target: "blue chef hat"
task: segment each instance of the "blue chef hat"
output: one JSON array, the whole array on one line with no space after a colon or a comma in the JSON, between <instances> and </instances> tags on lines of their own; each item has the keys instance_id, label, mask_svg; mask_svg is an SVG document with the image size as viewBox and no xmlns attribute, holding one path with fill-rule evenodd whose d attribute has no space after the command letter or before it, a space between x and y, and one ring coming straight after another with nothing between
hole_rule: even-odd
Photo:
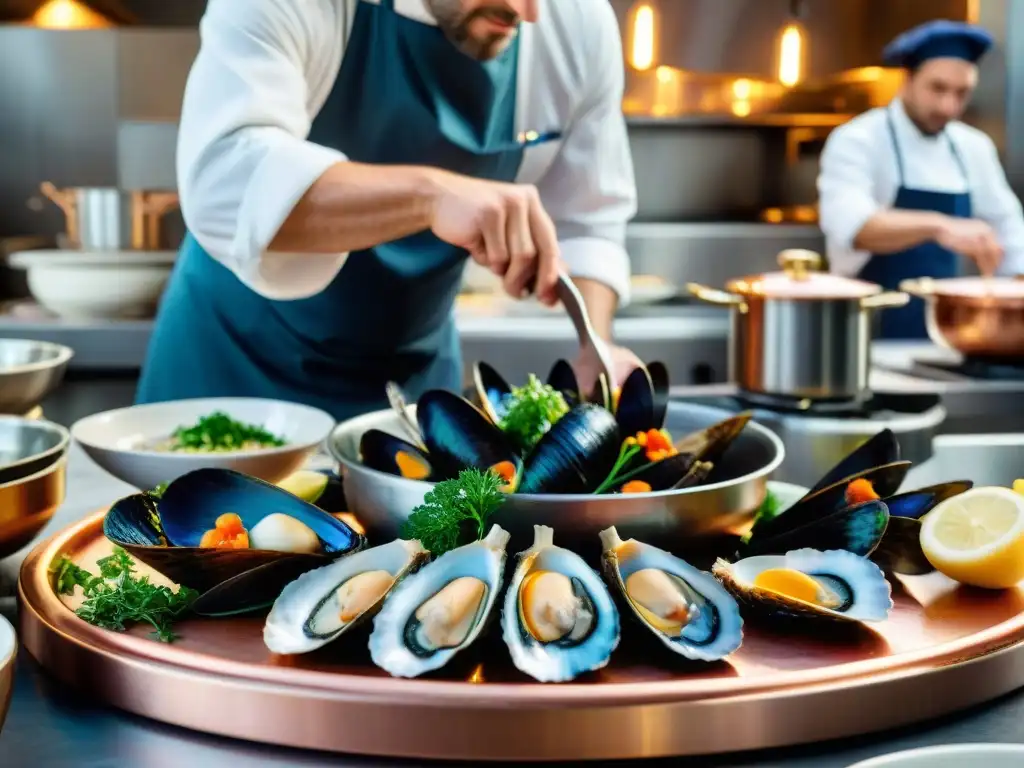
<instances>
[{"instance_id":1,"label":"blue chef hat","mask_svg":"<svg viewBox=\"0 0 1024 768\"><path fill-rule=\"evenodd\" d=\"M942 19L924 23L905 32L892 41L883 51L883 61L886 66L913 68L930 59L939 58L956 58L975 63L989 50L993 43L993 37L983 28L970 24Z\"/></svg>"}]
</instances>

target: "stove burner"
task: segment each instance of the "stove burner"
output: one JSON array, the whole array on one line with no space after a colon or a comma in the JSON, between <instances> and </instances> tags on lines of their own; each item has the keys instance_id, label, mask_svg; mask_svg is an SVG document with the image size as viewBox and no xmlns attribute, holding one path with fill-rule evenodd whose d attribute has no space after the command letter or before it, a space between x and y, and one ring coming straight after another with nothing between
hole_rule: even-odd
<instances>
[{"instance_id":1,"label":"stove burner","mask_svg":"<svg viewBox=\"0 0 1024 768\"><path fill-rule=\"evenodd\" d=\"M1024 360L1015 359L972 357L965 357L961 363L929 362L920 364L927 367L976 379L1008 381L1024 381Z\"/></svg>"},{"instance_id":2,"label":"stove burner","mask_svg":"<svg viewBox=\"0 0 1024 768\"><path fill-rule=\"evenodd\" d=\"M734 396L735 400L748 409L760 409L782 413L816 415L853 413L863 408L866 399L841 399L819 400L778 395L773 395L740 391Z\"/></svg>"},{"instance_id":3,"label":"stove burner","mask_svg":"<svg viewBox=\"0 0 1024 768\"><path fill-rule=\"evenodd\" d=\"M916 393L874 392L867 399L860 401L813 401L751 395L751 393L739 393L725 399L732 401L739 410L760 410L787 416L826 417L840 419L890 421L901 417L922 414L939 405L941 401L939 395Z\"/></svg>"}]
</instances>

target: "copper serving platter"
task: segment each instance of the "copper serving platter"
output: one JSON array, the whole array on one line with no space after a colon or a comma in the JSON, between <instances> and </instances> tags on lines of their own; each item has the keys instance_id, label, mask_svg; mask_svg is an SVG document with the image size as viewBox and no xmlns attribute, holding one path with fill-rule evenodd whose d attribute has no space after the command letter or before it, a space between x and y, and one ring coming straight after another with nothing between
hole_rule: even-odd
<instances>
[{"instance_id":1,"label":"copper serving platter","mask_svg":"<svg viewBox=\"0 0 1024 768\"><path fill-rule=\"evenodd\" d=\"M611 759L713 754L814 742L902 726L980 703L1024 685L1024 591L985 592L960 587L939 574L893 581L895 608L889 620L872 628L797 630L746 623L744 646L726 663L699 666L639 644L644 633L623 617L623 641L607 668L570 684L537 684L515 671L496 631L451 663L442 676L411 680L393 679L370 663L365 631L305 657L275 657L262 643L262 616L226 619L193 619L178 624L179 640L169 645L150 640L142 627L123 634L102 630L76 618L73 601L54 594L47 569L55 557L66 553L87 568L111 550L102 533L102 514L97 514L37 545L23 565L19 585L21 643L54 676L117 708L185 728L248 740L302 748L382 756L503 761Z\"/></svg>"}]
</instances>

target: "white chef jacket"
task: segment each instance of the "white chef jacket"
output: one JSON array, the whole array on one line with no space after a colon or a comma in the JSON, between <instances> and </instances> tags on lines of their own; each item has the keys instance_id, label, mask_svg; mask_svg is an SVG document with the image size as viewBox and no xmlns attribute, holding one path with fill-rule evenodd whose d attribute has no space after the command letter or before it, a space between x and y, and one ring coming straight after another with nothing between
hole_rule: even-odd
<instances>
[{"instance_id":1,"label":"white chef jacket","mask_svg":"<svg viewBox=\"0 0 1024 768\"><path fill-rule=\"evenodd\" d=\"M265 254L274 235L303 194L330 166L347 158L341 153L306 141L310 126L336 81L357 3L380 0L211 0L200 25L201 45L185 89L177 152L177 173L182 212L187 226L200 245L255 291L275 299L301 298L319 293L331 282L349 254ZM625 248L626 223L636 211L634 172L621 104L624 84L622 45L617 20L608 0L543 0L538 23L521 25L515 131L562 132L562 140L527 148L517 181L535 184L557 228L562 256L572 276L596 279L614 288L623 304L629 300L630 263ZM424 23L436 24L422 0L395 0L395 11Z\"/></svg>"},{"instance_id":2,"label":"white chef jacket","mask_svg":"<svg viewBox=\"0 0 1024 768\"><path fill-rule=\"evenodd\" d=\"M1020 202L1009 186L994 144L988 135L960 121L950 122L944 134L929 136L922 133L907 116L901 100L897 97L890 106L903 164L903 186L929 191L959 193L970 191L973 217L988 222L996 232L1005 254L999 270L1000 274L1024 273L1024 218ZM869 253L855 250L853 243L858 233L876 212L893 205L900 183L896 152L887 123L887 108L875 108L860 115L834 130L827 139L821 156L818 180L820 226L826 237L827 254L833 271L847 276L855 276L871 257ZM949 143L954 143L967 173L966 181Z\"/></svg>"}]
</instances>

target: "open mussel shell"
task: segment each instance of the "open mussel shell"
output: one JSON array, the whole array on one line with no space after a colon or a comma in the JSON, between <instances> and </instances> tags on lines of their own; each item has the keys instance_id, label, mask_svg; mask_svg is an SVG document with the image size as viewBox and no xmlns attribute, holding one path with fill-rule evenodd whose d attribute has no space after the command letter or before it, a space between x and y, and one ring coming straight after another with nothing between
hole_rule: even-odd
<instances>
[{"instance_id":1,"label":"open mussel shell","mask_svg":"<svg viewBox=\"0 0 1024 768\"><path fill-rule=\"evenodd\" d=\"M417 405L417 417L430 460L437 480L453 479L463 470L472 468L484 471L505 464L513 466L518 477L521 461L502 431L479 410L463 398L444 390L430 390L421 397Z\"/></svg>"},{"instance_id":2,"label":"open mussel shell","mask_svg":"<svg viewBox=\"0 0 1024 768\"><path fill-rule=\"evenodd\" d=\"M749 540L743 549L743 557L760 555L781 555L793 550L809 548L823 550L844 550L860 556L866 556L872 553L882 540L890 520L890 515L886 502L879 500L872 500L849 506L845 506L834 512L818 517L799 527L787 528L772 536L756 535ZM789 515L788 510L780 516Z\"/></svg>"},{"instance_id":3,"label":"open mussel shell","mask_svg":"<svg viewBox=\"0 0 1024 768\"><path fill-rule=\"evenodd\" d=\"M200 592L200 601L206 593L218 588L217 604L227 613L269 606L286 584L300 574L364 547L365 539L335 517L276 486L232 470L208 468L193 471L171 482L159 500L145 492L120 499L108 511L104 520L104 536L174 582ZM215 527L217 519L228 512L237 515L250 540L249 548L227 549L198 546L205 533Z\"/></svg>"},{"instance_id":4,"label":"open mussel shell","mask_svg":"<svg viewBox=\"0 0 1024 768\"><path fill-rule=\"evenodd\" d=\"M621 639L618 611L600 576L576 554L553 544L553 528L535 525L535 539L531 548L519 554L517 567L505 595L501 621L503 637L516 667L540 682L561 682L574 679L581 674L603 668Z\"/></svg>"},{"instance_id":5,"label":"open mussel shell","mask_svg":"<svg viewBox=\"0 0 1024 768\"><path fill-rule=\"evenodd\" d=\"M710 463L696 461L691 454L677 454L648 464L629 474L627 479L617 488L611 490L619 490L629 481L636 481L646 483L652 492L683 489L699 485L708 477L713 467Z\"/></svg>"},{"instance_id":6,"label":"open mussel shell","mask_svg":"<svg viewBox=\"0 0 1024 768\"><path fill-rule=\"evenodd\" d=\"M377 429L369 429L360 438L360 453L362 463L371 468L408 479L429 481L435 473L429 456L416 446L390 433Z\"/></svg>"},{"instance_id":7,"label":"open mussel shell","mask_svg":"<svg viewBox=\"0 0 1024 768\"><path fill-rule=\"evenodd\" d=\"M473 367L473 378L477 396L483 410L491 421L495 424L499 424L503 415L506 397L511 394L512 389L510 385L493 367L486 363L478 362Z\"/></svg>"},{"instance_id":8,"label":"open mussel shell","mask_svg":"<svg viewBox=\"0 0 1024 768\"><path fill-rule=\"evenodd\" d=\"M675 447L678 452L693 454L697 459L714 464L720 463L722 457L752 418L752 412L745 412L726 419L705 429L687 435L676 441Z\"/></svg>"},{"instance_id":9,"label":"open mussel shell","mask_svg":"<svg viewBox=\"0 0 1024 768\"><path fill-rule=\"evenodd\" d=\"M411 678L443 667L453 656L473 643L485 626L497 601L503 581L509 534L495 524L484 539L451 550L403 580L391 594L375 617L369 641L369 650L374 664L396 677Z\"/></svg>"},{"instance_id":10,"label":"open mussel shell","mask_svg":"<svg viewBox=\"0 0 1024 768\"><path fill-rule=\"evenodd\" d=\"M656 361L647 365L647 371L651 381L654 398L653 421L657 428L661 428L664 424L666 418L669 401L670 381L667 365Z\"/></svg>"},{"instance_id":11,"label":"open mussel shell","mask_svg":"<svg viewBox=\"0 0 1024 768\"><path fill-rule=\"evenodd\" d=\"M430 556L417 540L399 540L364 550L330 564L305 573L287 585L276 599L264 625L264 643L271 652L279 654L299 654L311 652L331 642L376 614L389 594L405 577L419 568Z\"/></svg>"},{"instance_id":12,"label":"open mussel shell","mask_svg":"<svg viewBox=\"0 0 1024 768\"><path fill-rule=\"evenodd\" d=\"M647 369L643 367L637 367L632 371L623 384L616 404L615 413L621 435L625 437L634 436L639 433L661 428L662 424L655 422L655 408L653 384Z\"/></svg>"},{"instance_id":13,"label":"open mussel shell","mask_svg":"<svg viewBox=\"0 0 1024 768\"><path fill-rule=\"evenodd\" d=\"M576 406L552 426L537 444L526 459L518 492L526 494L583 494L593 492L607 477L614 466L620 451L621 441L617 423L610 411L597 405L585 403Z\"/></svg>"},{"instance_id":14,"label":"open mussel shell","mask_svg":"<svg viewBox=\"0 0 1024 768\"><path fill-rule=\"evenodd\" d=\"M400 423L410 439L420 448L425 447L417 424L410 414L407 398L399 385L394 382L387 382L385 389L389 404L398 417Z\"/></svg>"},{"instance_id":15,"label":"open mussel shell","mask_svg":"<svg viewBox=\"0 0 1024 768\"><path fill-rule=\"evenodd\" d=\"M849 454L823 476L807 494L810 495L840 482L860 475L873 468L892 464L900 460L900 444L891 429L886 428L876 434ZM879 490L879 494L884 497L897 491L897 488Z\"/></svg>"},{"instance_id":16,"label":"open mussel shell","mask_svg":"<svg viewBox=\"0 0 1024 768\"><path fill-rule=\"evenodd\" d=\"M849 552L838 550L822 551L811 549L801 549L781 555L769 555L746 558L734 563L720 559L712 566L712 572L747 610L769 618L824 620L843 622L868 622L885 620L893 607L891 586L878 566L869 560Z\"/></svg>"},{"instance_id":17,"label":"open mussel shell","mask_svg":"<svg viewBox=\"0 0 1024 768\"><path fill-rule=\"evenodd\" d=\"M570 408L581 402L580 387L574 370L568 361L560 359L553 366L548 376L546 383L554 389L562 394Z\"/></svg>"},{"instance_id":18,"label":"open mussel shell","mask_svg":"<svg viewBox=\"0 0 1024 768\"><path fill-rule=\"evenodd\" d=\"M850 483L855 480L864 480L871 484L877 495L884 498L892 495L906 477L911 465L907 460L872 468L812 494L807 494L783 513L775 517L759 521L753 528L749 541L750 545L759 540L775 538L784 533L801 528L831 515L849 506L846 493Z\"/></svg>"},{"instance_id":19,"label":"open mussel shell","mask_svg":"<svg viewBox=\"0 0 1024 768\"><path fill-rule=\"evenodd\" d=\"M970 490L974 485L972 481L963 480L946 482L923 488L890 496L884 499L892 516L919 520L936 506L948 499Z\"/></svg>"},{"instance_id":20,"label":"open mussel shell","mask_svg":"<svg viewBox=\"0 0 1024 768\"><path fill-rule=\"evenodd\" d=\"M599 533L603 551L602 560L605 574L635 619L649 630L668 648L686 658L702 661L718 661L738 649L742 643L742 620L737 602L712 575L701 571L668 552L651 545L633 540L623 541L614 526Z\"/></svg>"}]
</instances>

